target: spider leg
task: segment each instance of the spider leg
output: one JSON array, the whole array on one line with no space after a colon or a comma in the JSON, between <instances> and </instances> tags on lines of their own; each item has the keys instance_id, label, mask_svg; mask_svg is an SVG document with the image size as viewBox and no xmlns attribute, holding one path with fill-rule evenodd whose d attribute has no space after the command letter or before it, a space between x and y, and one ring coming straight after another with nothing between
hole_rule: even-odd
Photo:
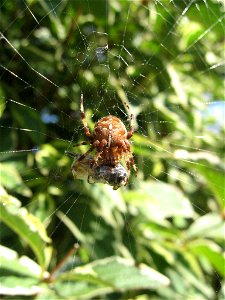
<instances>
[{"instance_id":1,"label":"spider leg","mask_svg":"<svg viewBox=\"0 0 225 300\"><path fill-rule=\"evenodd\" d=\"M65 155L67 155L74 158L77 158L77 154L73 152L69 151L66 150L65 153Z\"/></svg>"},{"instance_id":2,"label":"spider leg","mask_svg":"<svg viewBox=\"0 0 225 300\"><path fill-rule=\"evenodd\" d=\"M84 111L83 100L83 93L81 93L80 104L80 109L82 121L84 128L85 135L89 138L92 139L92 135L89 130L86 119L86 116Z\"/></svg>"},{"instance_id":3,"label":"spider leg","mask_svg":"<svg viewBox=\"0 0 225 300\"><path fill-rule=\"evenodd\" d=\"M76 158L80 155L79 154L69 151L66 150L65 153L65 155L67 155L71 157ZM88 145L90 144L86 141L83 141L83 142L73 145L73 147L77 147L83 145Z\"/></svg>"},{"instance_id":4,"label":"spider leg","mask_svg":"<svg viewBox=\"0 0 225 300\"><path fill-rule=\"evenodd\" d=\"M101 150L100 152L96 152L95 156L94 157L91 166L92 164L92 168L93 166L97 166L97 164L98 160L102 153Z\"/></svg>"},{"instance_id":5,"label":"spider leg","mask_svg":"<svg viewBox=\"0 0 225 300\"><path fill-rule=\"evenodd\" d=\"M137 175L137 169L132 153L130 158L131 159L129 159L132 166L135 172L136 177Z\"/></svg>"},{"instance_id":6,"label":"spider leg","mask_svg":"<svg viewBox=\"0 0 225 300\"><path fill-rule=\"evenodd\" d=\"M127 139L130 139L132 136L134 132L134 125L133 127L134 120L134 116L131 112L130 117L130 129L127 133Z\"/></svg>"},{"instance_id":7,"label":"spider leg","mask_svg":"<svg viewBox=\"0 0 225 300\"><path fill-rule=\"evenodd\" d=\"M127 177L129 180L130 174L130 167L131 163L130 160L127 160L126 163L127 171L127 175L128 173ZM127 186L128 181L128 179L126 184Z\"/></svg>"},{"instance_id":8,"label":"spider leg","mask_svg":"<svg viewBox=\"0 0 225 300\"><path fill-rule=\"evenodd\" d=\"M94 146L91 146L89 150L87 151L76 160L73 165L76 166L76 164L80 164L78 163L84 159L84 158L88 156L88 154L94 150Z\"/></svg>"},{"instance_id":9,"label":"spider leg","mask_svg":"<svg viewBox=\"0 0 225 300\"><path fill-rule=\"evenodd\" d=\"M128 172L128 178L130 175L130 166L132 165L133 168L136 176L137 176L137 169L133 156L131 152L129 152L129 155L127 161L126 159L126 164Z\"/></svg>"},{"instance_id":10,"label":"spider leg","mask_svg":"<svg viewBox=\"0 0 225 300\"><path fill-rule=\"evenodd\" d=\"M90 143L86 141L83 141L83 142L73 145L73 147L76 147L84 145L89 145Z\"/></svg>"}]
</instances>

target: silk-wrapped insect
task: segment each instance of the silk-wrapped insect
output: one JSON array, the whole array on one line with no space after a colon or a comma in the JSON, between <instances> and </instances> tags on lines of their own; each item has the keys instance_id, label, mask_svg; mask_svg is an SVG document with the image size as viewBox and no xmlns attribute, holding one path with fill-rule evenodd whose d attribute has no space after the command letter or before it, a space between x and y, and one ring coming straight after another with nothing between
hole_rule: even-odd
<instances>
[{"instance_id":1,"label":"silk-wrapped insect","mask_svg":"<svg viewBox=\"0 0 225 300\"><path fill-rule=\"evenodd\" d=\"M77 159L81 156L72 152L67 152L65 153L74 158L71 168L74 179L86 180L90 184L96 183L100 183L107 184L113 187L114 190L126 185L128 181L128 173L126 169L119 163L115 166L111 166L102 164L98 166L93 166L93 157L87 156L77 163Z\"/></svg>"}]
</instances>

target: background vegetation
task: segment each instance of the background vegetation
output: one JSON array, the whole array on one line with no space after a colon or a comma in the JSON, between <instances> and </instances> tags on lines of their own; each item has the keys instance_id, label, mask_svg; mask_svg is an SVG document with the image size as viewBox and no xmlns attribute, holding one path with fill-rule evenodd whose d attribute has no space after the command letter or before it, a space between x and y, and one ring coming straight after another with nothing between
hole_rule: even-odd
<instances>
[{"instance_id":1,"label":"background vegetation","mask_svg":"<svg viewBox=\"0 0 225 300\"><path fill-rule=\"evenodd\" d=\"M202 299L224 299L224 139L223 109L224 87L224 10L223 1L122 1L116 0L74 1L64 0L38 1L34 0L14 1L6 0L1 5L0 25L1 37L0 63L1 67L0 100L1 124L1 190L1 280L0 294L7 299ZM136 131L132 145L138 170L137 179L132 173L128 187L113 191L111 187L101 184L91 185L84 181L73 180L70 168L72 160L64 154L66 150L73 151L73 144L84 139L79 110L80 90L84 92L85 106L91 128L97 119L110 113L119 116L128 126L128 116L123 105L124 101L128 101L135 116ZM76 149L77 153L85 152L84 148Z\"/></svg>"}]
</instances>

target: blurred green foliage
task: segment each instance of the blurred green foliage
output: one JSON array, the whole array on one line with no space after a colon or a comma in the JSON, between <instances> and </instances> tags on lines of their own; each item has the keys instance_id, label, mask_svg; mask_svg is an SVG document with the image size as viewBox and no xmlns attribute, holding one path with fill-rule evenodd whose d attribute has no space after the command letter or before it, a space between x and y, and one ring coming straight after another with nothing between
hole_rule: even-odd
<instances>
[{"instance_id":1,"label":"blurred green foliage","mask_svg":"<svg viewBox=\"0 0 225 300\"><path fill-rule=\"evenodd\" d=\"M220 124L224 90L224 34L225 22L223 1L151 1L108 1L102 0L74 1L8 0L1 4L0 22L1 40L0 62L1 70L0 95L1 134L0 153L1 187L1 254L0 294L5 299L178 299L224 299L225 293L224 276L225 261L224 250L224 188L225 184L224 167L224 124ZM70 168L72 160L63 153L84 138L79 111L79 101L82 89L88 121L91 128L97 119L110 113L118 116L127 124L124 102L128 102L135 116L136 132L132 139L132 147L138 169L137 177L131 175L128 187L114 191L106 185L73 180ZM212 103L217 109L212 115ZM81 148L76 152L86 151Z\"/></svg>"}]
</instances>

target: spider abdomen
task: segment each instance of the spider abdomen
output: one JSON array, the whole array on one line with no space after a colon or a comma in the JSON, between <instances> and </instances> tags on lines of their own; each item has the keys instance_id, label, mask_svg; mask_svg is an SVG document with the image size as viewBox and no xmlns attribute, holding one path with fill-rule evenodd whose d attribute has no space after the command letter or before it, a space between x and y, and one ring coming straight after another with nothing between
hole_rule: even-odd
<instances>
[{"instance_id":1,"label":"spider abdomen","mask_svg":"<svg viewBox=\"0 0 225 300\"><path fill-rule=\"evenodd\" d=\"M100 142L103 140L107 141L107 147L114 147L119 146L121 145L121 141L124 141L127 137L127 131L125 126L122 121L118 118L114 116L109 115L100 119L96 124L94 129L93 138L94 141L98 140Z\"/></svg>"}]
</instances>

